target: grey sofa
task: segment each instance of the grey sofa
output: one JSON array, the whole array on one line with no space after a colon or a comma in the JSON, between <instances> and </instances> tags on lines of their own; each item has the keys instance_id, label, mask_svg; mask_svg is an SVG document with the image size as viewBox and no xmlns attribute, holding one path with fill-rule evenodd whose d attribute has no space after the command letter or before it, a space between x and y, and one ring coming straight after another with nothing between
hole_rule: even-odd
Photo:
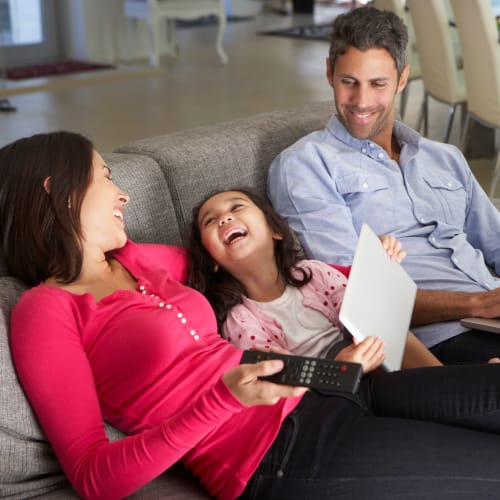
<instances>
[{"instance_id":1,"label":"grey sofa","mask_svg":"<svg viewBox=\"0 0 500 500\"><path fill-rule=\"evenodd\" d=\"M182 245L185 241L186 228L190 221L192 208L203 196L214 190L237 186L251 186L264 193L268 166L276 154L305 134L323 127L332 111L330 103L322 103L299 109L271 112L247 118L138 141L122 146L112 153L103 155L111 168L115 182L130 194L131 200L126 209L125 219L129 236L132 240ZM18 499L35 498L57 499L78 498L66 479L31 409L17 380L10 355L8 343L9 311L26 287L8 274L0 256L0 498ZM197 481L180 465L176 465L130 497L136 499L203 499L209 497ZM107 425L109 439L119 439L124 435Z\"/></svg>"}]
</instances>

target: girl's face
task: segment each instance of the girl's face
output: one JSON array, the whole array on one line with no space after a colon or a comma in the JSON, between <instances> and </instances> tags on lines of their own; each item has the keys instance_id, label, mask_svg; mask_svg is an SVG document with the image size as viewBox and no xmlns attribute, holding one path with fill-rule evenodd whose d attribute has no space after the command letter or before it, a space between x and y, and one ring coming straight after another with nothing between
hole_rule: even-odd
<instances>
[{"instance_id":1,"label":"girl's face","mask_svg":"<svg viewBox=\"0 0 500 500\"><path fill-rule=\"evenodd\" d=\"M199 229L203 246L215 261L230 272L242 261L256 257L259 259L266 258L274 259L274 240L282 239L281 235L273 232L267 223L264 213L244 194L238 191L228 191L216 194L207 200L200 209L197 222Z\"/></svg>"},{"instance_id":2,"label":"girl's face","mask_svg":"<svg viewBox=\"0 0 500 500\"><path fill-rule=\"evenodd\" d=\"M92 166L92 178L89 186L83 198L80 215L84 244L98 247L104 252L122 247L127 241L123 216L123 208L130 198L112 182L110 170L98 152L94 151Z\"/></svg>"}]
</instances>

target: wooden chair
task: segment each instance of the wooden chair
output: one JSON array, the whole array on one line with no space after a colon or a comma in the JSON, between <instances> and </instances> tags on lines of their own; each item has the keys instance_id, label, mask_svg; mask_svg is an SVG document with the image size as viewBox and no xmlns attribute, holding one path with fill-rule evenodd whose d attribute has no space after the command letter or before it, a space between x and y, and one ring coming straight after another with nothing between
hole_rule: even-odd
<instances>
[{"instance_id":1,"label":"wooden chair","mask_svg":"<svg viewBox=\"0 0 500 500\"><path fill-rule=\"evenodd\" d=\"M175 31L175 20L192 20L204 16L215 15L218 21L218 29L215 44L217 53L222 63L227 63L228 58L222 47L222 43L226 25L225 0L124 0L124 15L132 21L140 19L146 22L149 31L150 53L150 62L152 66L158 67L160 63L160 22L166 22L167 36L167 53L173 57L177 56L177 49Z\"/></svg>"}]
</instances>

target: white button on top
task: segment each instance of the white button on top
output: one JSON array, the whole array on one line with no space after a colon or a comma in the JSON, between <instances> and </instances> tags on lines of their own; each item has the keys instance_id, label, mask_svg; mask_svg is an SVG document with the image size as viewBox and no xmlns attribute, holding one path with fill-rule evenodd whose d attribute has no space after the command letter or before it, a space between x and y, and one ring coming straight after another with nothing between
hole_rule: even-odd
<instances>
[{"instance_id":1,"label":"white button on top","mask_svg":"<svg viewBox=\"0 0 500 500\"><path fill-rule=\"evenodd\" d=\"M181 323L186 324L187 321L186 318L182 318L181 321Z\"/></svg>"},{"instance_id":2,"label":"white button on top","mask_svg":"<svg viewBox=\"0 0 500 500\"><path fill-rule=\"evenodd\" d=\"M184 315L180 312L178 312L177 315L178 318L182 318L183 316Z\"/></svg>"},{"instance_id":3,"label":"white button on top","mask_svg":"<svg viewBox=\"0 0 500 500\"><path fill-rule=\"evenodd\" d=\"M172 305L171 304L168 304L165 306L167 309L171 309L172 307Z\"/></svg>"},{"instance_id":4,"label":"white button on top","mask_svg":"<svg viewBox=\"0 0 500 500\"><path fill-rule=\"evenodd\" d=\"M366 182L364 182L362 186L365 190L366 189L368 188L368 183Z\"/></svg>"},{"instance_id":5,"label":"white button on top","mask_svg":"<svg viewBox=\"0 0 500 500\"><path fill-rule=\"evenodd\" d=\"M378 153L377 157L380 159L384 158L384 154L380 152L381 153Z\"/></svg>"},{"instance_id":6,"label":"white button on top","mask_svg":"<svg viewBox=\"0 0 500 500\"><path fill-rule=\"evenodd\" d=\"M366 153L366 148L362 148L361 151L362 153Z\"/></svg>"},{"instance_id":7,"label":"white button on top","mask_svg":"<svg viewBox=\"0 0 500 500\"><path fill-rule=\"evenodd\" d=\"M140 292L141 291L145 290L145 286L144 285L140 285L139 288Z\"/></svg>"},{"instance_id":8,"label":"white button on top","mask_svg":"<svg viewBox=\"0 0 500 500\"><path fill-rule=\"evenodd\" d=\"M448 182L447 185L447 186L451 188L452 186L452 182Z\"/></svg>"}]
</instances>

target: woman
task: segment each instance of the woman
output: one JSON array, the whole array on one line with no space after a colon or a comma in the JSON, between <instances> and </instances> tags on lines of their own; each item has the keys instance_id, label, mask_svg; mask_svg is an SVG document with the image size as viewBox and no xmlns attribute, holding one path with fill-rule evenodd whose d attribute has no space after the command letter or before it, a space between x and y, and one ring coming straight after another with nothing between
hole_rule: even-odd
<instances>
[{"instance_id":1,"label":"woman","mask_svg":"<svg viewBox=\"0 0 500 500\"><path fill-rule=\"evenodd\" d=\"M113 184L108 167L89 141L78 134L59 132L22 139L0 149L0 241L10 272L34 287L25 292L11 314L11 349L21 383L60 462L72 484L82 497L110 499L127 496L180 460L199 477L211 495L220 498L325 498L340 494L355 475L356 479L349 493L359 498L398 492L397 484L408 484L408 495L455 493L457 482L481 495L497 491L500 473L494 459L500 446L500 373L498 365L409 370L401 376L383 375L362 386L365 393L351 397L340 394L331 397L262 381L257 377L281 371L283 364L277 361L238 366L242 353L218 336L214 314L204 296L182 284L186 276L185 251L174 247L128 243L122 216L129 197ZM104 432L103 418L130 436L110 444ZM478 449L473 463L456 451L464 444ZM382 408L363 407L362 401L371 401L368 392ZM437 461L430 466L427 459L431 449Z\"/></svg>"}]
</instances>

